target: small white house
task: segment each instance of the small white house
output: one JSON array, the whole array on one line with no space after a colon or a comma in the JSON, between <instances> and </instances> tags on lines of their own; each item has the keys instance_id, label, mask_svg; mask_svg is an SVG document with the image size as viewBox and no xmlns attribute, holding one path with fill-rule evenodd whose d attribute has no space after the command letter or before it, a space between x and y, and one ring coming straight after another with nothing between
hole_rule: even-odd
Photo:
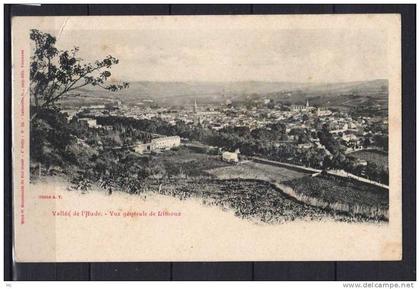
<instances>
[{"instance_id":1,"label":"small white house","mask_svg":"<svg viewBox=\"0 0 420 289\"><path fill-rule=\"evenodd\" d=\"M232 162L236 163L239 162L238 153L239 152L223 152L222 155L222 159L223 161Z\"/></svg>"},{"instance_id":2,"label":"small white house","mask_svg":"<svg viewBox=\"0 0 420 289\"><path fill-rule=\"evenodd\" d=\"M312 144L310 143L301 143L303 144L298 144L298 148L307 149L311 148L312 146Z\"/></svg>"},{"instance_id":3,"label":"small white house","mask_svg":"<svg viewBox=\"0 0 420 289\"><path fill-rule=\"evenodd\" d=\"M150 152L151 148L151 144L149 143L143 144L145 143L139 143L135 145L134 150L136 152L140 154L142 154L146 152Z\"/></svg>"},{"instance_id":4,"label":"small white house","mask_svg":"<svg viewBox=\"0 0 420 289\"><path fill-rule=\"evenodd\" d=\"M84 124L88 126L90 128L97 128L101 126L99 124L98 126L96 119L85 117L87 118L79 118L79 122Z\"/></svg>"},{"instance_id":5,"label":"small white house","mask_svg":"<svg viewBox=\"0 0 420 289\"><path fill-rule=\"evenodd\" d=\"M361 159L357 159L356 161L356 165L365 166L369 165L367 164L369 163L365 160Z\"/></svg>"},{"instance_id":6,"label":"small white house","mask_svg":"<svg viewBox=\"0 0 420 289\"><path fill-rule=\"evenodd\" d=\"M358 139L356 135L352 134L345 134L347 135L343 135L342 139L347 142L352 141L357 141Z\"/></svg>"}]
</instances>

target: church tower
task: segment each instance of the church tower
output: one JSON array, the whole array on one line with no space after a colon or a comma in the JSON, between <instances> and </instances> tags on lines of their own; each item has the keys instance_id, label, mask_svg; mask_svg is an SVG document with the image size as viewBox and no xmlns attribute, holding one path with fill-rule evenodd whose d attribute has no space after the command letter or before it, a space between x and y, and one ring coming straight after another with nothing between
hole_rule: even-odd
<instances>
[{"instance_id":1,"label":"church tower","mask_svg":"<svg viewBox=\"0 0 420 289\"><path fill-rule=\"evenodd\" d=\"M309 108L309 100L307 98L306 107Z\"/></svg>"},{"instance_id":2,"label":"church tower","mask_svg":"<svg viewBox=\"0 0 420 289\"><path fill-rule=\"evenodd\" d=\"M196 114L198 112L198 108L197 103L195 98L193 110L194 114Z\"/></svg>"}]
</instances>

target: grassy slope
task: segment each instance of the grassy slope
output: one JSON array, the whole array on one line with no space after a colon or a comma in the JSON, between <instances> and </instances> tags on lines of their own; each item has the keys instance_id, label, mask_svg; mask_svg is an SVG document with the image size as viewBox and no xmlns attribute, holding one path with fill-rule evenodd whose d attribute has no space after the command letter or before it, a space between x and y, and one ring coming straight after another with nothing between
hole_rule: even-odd
<instances>
[{"instance_id":1,"label":"grassy slope","mask_svg":"<svg viewBox=\"0 0 420 289\"><path fill-rule=\"evenodd\" d=\"M306 174L296 171L285 168L251 162L239 164L235 166L223 167L209 170L210 173L218 178L223 179L232 179L236 178L261 180L273 182L280 182L292 179L304 177Z\"/></svg>"},{"instance_id":2,"label":"grassy slope","mask_svg":"<svg viewBox=\"0 0 420 289\"><path fill-rule=\"evenodd\" d=\"M300 179L289 180L282 184L292 188L296 194L302 196L302 199L307 199L308 203L318 206L323 207L327 206L335 209L352 213L358 213L367 216L376 217L388 219L389 195L388 190L382 188L352 180L337 177L320 175L315 177L307 176Z\"/></svg>"},{"instance_id":3,"label":"grassy slope","mask_svg":"<svg viewBox=\"0 0 420 289\"><path fill-rule=\"evenodd\" d=\"M388 167L388 155L384 153L376 151L358 151L356 152L348 154L355 157L359 159L366 160L366 161L374 163L379 167L385 168Z\"/></svg>"},{"instance_id":4,"label":"grassy slope","mask_svg":"<svg viewBox=\"0 0 420 289\"><path fill-rule=\"evenodd\" d=\"M163 167L166 172L166 176L158 179L150 178L144 182L144 191L158 191L162 194L176 197L182 199L197 198L207 205L217 206L226 209L233 210L238 217L266 222L277 222L290 221L296 219L319 219L327 218L344 221L356 221L369 220L362 216L355 216L309 205L294 199L268 182L289 180L295 178L303 178L305 174L291 170L257 163L246 163L238 165L229 164L220 160L220 156L212 156L193 152L186 148L180 148L175 151L167 151L151 157L151 164Z\"/></svg>"}]
</instances>

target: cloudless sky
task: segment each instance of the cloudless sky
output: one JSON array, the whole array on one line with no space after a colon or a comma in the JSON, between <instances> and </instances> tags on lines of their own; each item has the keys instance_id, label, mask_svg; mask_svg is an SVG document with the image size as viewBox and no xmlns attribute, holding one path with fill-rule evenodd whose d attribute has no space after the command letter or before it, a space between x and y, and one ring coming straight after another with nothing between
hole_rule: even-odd
<instances>
[{"instance_id":1,"label":"cloudless sky","mask_svg":"<svg viewBox=\"0 0 420 289\"><path fill-rule=\"evenodd\" d=\"M99 29L79 30L65 29L60 33L56 31L51 32L58 36L57 47L67 49L77 45L80 49L80 56L87 60L92 61L110 54L121 61L112 70L113 75L117 80L140 81L144 80L161 81L245 81L249 80L266 81L311 82L334 82L368 80L383 78L387 78L387 53L386 48L387 34L381 30L369 29L324 28L320 29L295 29L254 27L224 29L219 26L196 27L192 25L175 29L163 25L160 27L127 27L127 30Z\"/></svg>"}]
</instances>

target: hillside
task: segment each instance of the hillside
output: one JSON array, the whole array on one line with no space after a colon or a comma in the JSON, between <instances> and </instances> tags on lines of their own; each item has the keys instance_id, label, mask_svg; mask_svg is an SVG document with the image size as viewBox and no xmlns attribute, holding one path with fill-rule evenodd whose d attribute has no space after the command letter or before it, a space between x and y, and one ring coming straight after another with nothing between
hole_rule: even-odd
<instances>
[{"instance_id":1,"label":"hillside","mask_svg":"<svg viewBox=\"0 0 420 289\"><path fill-rule=\"evenodd\" d=\"M292 103L303 103L308 99L315 105L360 105L368 101L382 105L386 105L388 92L388 80L374 80L363 82L333 83L316 84L310 83L276 82L248 81L244 82L152 82L148 81L136 82L131 82L129 88L116 93L109 92L95 87L84 88L77 91L78 97L67 98L64 102L68 104L80 102L105 102L115 100L120 100L124 103L133 104L141 103L145 100L152 100L157 103L174 104L191 103L195 100L201 103L212 103L223 102L229 99L236 101L243 101L251 99L269 98L279 101L286 101Z\"/></svg>"}]
</instances>

